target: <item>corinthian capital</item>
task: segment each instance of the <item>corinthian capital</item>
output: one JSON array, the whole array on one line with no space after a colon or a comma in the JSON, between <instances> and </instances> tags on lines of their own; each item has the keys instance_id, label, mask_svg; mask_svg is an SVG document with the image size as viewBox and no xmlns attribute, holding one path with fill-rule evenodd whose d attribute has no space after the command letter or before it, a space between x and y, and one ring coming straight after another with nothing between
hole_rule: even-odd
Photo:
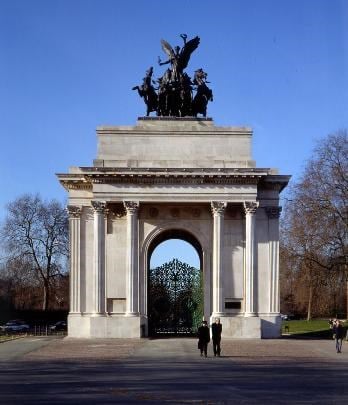
<instances>
[{"instance_id":1,"label":"corinthian capital","mask_svg":"<svg viewBox=\"0 0 348 405\"><path fill-rule=\"evenodd\" d=\"M124 201L123 203L125 208L129 214L133 214L137 212L139 208L139 202L135 201Z\"/></svg>"},{"instance_id":2,"label":"corinthian capital","mask_svg":"<svg viewBox=\"0 0 348 405\"><path fill-rule=\"evenodd\" d=\"M82 211L82 207L70 205L69 204L66 208L67 211L70 218L79 218L81 215Z\"/></svg>"},{"instance_id":3,"label":"corinthian capital","mask_svg":"<svg viewBox=\"0 0 348 405\"><path fill-rule=\"evenodd\" d=\"M246 214L255 214L256 211L259 205L259 202L255 201L251 201L251 202L246 201L243 205L244 206L244 210Z\"/></svg>"},{"instance_id":4,"label":"corinthian capital","mask_svg":"<svg viewBox=\"0 0 348 405\"><path fill-rule=\"evenodd\" d=\"M213 201L211 202L211 206L212 214L215 215L223 215L227 206L227 202L221 201Z\"/></svg>"},{"instance_id":5,"label":"corinthian capital","mask_svg":"<svg viewBox=\"0 0 348 405\"><path fill-rule=\"evenodd\" d=\"M280 216L281 210L282 212L282 207L276 206L269 206L264 208L267 214L269 219L278 219Z\"/></svg>"},{"instance_id":6,"label":"corinthian capital","mask_svg":"<svg viewBox=\"0 0 348 405\"><path fill-rule=\"evenodd\" d=\"M92 206L95 212L101 213L105 213L106 206L106 202L104 201L96 201L92 200L91 203Z\"/></svg>"}]
</instances>

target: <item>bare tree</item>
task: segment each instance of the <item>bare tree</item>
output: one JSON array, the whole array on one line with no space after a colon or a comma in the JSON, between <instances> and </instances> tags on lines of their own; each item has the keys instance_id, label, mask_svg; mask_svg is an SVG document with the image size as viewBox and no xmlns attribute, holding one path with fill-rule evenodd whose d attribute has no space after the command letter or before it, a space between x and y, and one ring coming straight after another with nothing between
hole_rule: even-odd
<instances>
[{"instance_id":1,"label":"bare tree","mask_svg":"<svg viewBox=\"0 0 348 405\"><path fill-rule=\"evenodd\" d=\"M7 287L6 297L11 303L14 308L19 309L27 309L36 307L36 292L40 286L40 283L34 270L31 262L24 257L19 257L17 258L8 258L1 271L1 279Z\"/></svg>"},{"instance_id":2,"label":"bare tree","mask_svg":"<svg viewBox=\"0 0 348 405\"><path fill-rule=\"evenodd\" d=\"M45 203L39 196L23 195L7 205L8 214L6 219L2 228L2 235L4 242L4 249L6 256L7 268L15 268L17 275L21 273L23 278L23 273L29 275L35 281L39 282L42 290L42 310L48 310L50 302L52 287L55 283L55 279L60 276L66 269L66 258L68 254L68 218L65 210L60 203L54 200Z\"/></svg>"},{"instance_id":3,"label":"bare tree","mask_svg":"<svg viewBox=\"0 0 348 405\"><path fill-rule=\"evenodd\" d=\"M305 168L303 175L297 183L293 184L290 190L291 198L285 207L282 226L283 246L287 251L287 255L297 259L297 267L298 277L301 278L306 289L307 299L307 318L312 317L313 301L314 297L318 297L318 292L326 286L336 284L328 281L333 277L347 279L347 246L348 226L347 222L348 212L348 135L346 130L342 130L325 138L319 142ZM346 309L348 312L348 300Z\"/></svg>"}]
</instances>

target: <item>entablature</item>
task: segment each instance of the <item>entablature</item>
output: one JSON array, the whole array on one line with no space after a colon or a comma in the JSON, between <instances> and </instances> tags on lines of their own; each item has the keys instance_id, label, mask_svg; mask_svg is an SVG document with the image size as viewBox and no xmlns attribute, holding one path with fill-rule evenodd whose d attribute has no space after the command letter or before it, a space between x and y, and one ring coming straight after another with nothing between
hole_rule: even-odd
<instances>
[{"instance_id":1,"label":"entablature","mask_svg":"<svg viewBox=\"0 0 348 405\"><path fill-rule=\"evenodd\" d=\"M60 182L67 190L75 189L90 190L93 188L93 184L143 184L147 185L152 184L176 184L191 185L214 184L226 185L233 184L258 185L261 183L266 185L271 184L281 184L283 189L287 183L289 176L279 176L271 174L271 169L249 168L221 168L217 169L199 168L166 168L162 169L156 168L119 168L87 167L81 167L73 173L65 174L57 174ZM266 180L270 177L270 181Z\"/></svg>"}]
</instances>

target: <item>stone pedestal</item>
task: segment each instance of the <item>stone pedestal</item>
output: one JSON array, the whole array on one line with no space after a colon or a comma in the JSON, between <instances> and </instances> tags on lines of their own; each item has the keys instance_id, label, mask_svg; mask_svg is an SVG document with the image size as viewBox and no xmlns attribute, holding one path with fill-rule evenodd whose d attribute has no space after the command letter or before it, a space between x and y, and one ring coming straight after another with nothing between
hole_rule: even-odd
<instances>
[{"instance_id":1,"label":"stone pedestal","mask_svg":"<svg viewBox=\"0 0 348 405\"><path fill-rule=\"evenodd\" d=\"M69 314L68 319L68 335L71 337L83 338L87 337L94 338L140 338L146 336L146 319L142 317L138 316L110 315L105 314L104 316L92 316L88 314L83 315Z\"/></svg>"}]
</instances>

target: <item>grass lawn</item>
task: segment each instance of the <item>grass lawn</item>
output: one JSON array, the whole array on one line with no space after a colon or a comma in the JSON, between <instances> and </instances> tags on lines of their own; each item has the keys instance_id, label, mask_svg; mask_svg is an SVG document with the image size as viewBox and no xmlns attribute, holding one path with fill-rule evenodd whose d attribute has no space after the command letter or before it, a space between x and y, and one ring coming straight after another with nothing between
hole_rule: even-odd
<instances>
[{"instance_id":1,"label":"grass lawn","mask_svg":"<svg viewBox=\"0 0 348 405\"><path fill-rule=\"evenodd\" d=\"M315 319L310 321L304 320L300 320L282 321L282 332L287 333L291 335L308 335L308 337L312 336L323 337L331 337L332 333L329 327L328 320L320 320ZM348 327L348 323L346 322L342 325L347 328Z\"/></svg>"},{"instance_id":2,"label":"grass lawn","mask_svg":"<svg viewBox=\"0 0 348 405\"><path fill-rule=\"evenodd\" d=\"M18 336L12 335L0 335L0 343L5 341L12 340L16 338L18 338Z\"/></svg>"}]
</instances>

